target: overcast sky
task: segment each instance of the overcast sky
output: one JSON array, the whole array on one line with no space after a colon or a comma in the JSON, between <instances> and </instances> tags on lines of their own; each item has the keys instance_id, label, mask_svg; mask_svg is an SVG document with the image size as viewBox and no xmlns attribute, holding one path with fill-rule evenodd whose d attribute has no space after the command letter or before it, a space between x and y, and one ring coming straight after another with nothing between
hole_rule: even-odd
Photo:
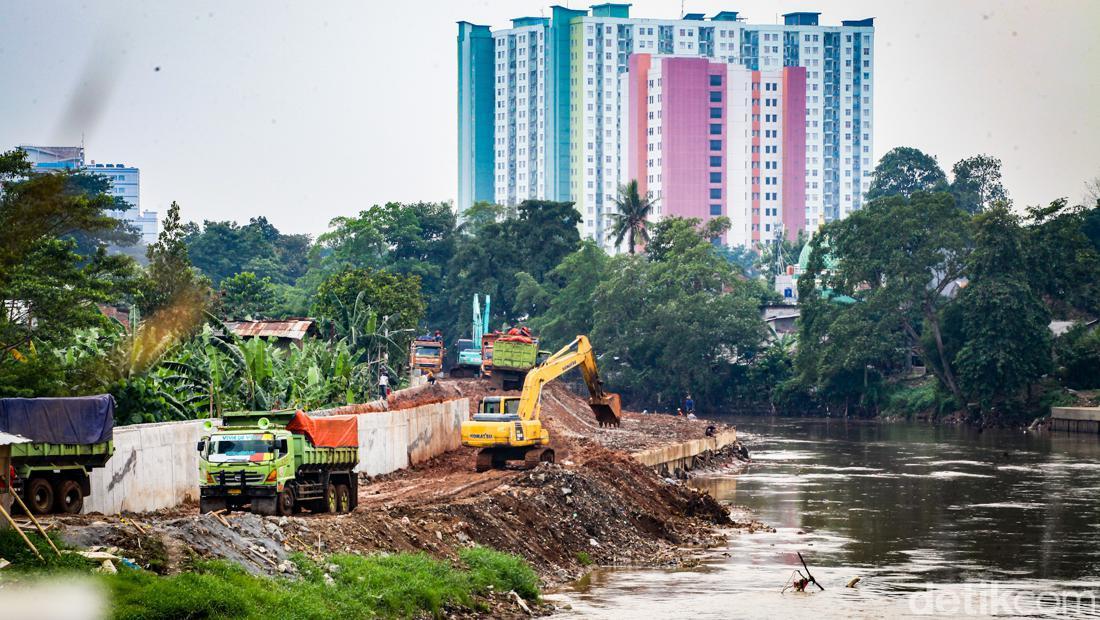
<instances>
[{"instance_id":1,"label":"overcast sky","mask_svg":"<svg viewBox=\"0 0 1100 620\"><path fill-rule=\"evenodd\" d=\"M63 145L85 143L89 160L140 166L142 208L163 211L173 199L181 203L184 219L246 220L261 213L286 232L322 232L331 218L386 201L453 200L456 192L456 20L504 27L516 16L549 14L550 0L355 2L43 2L0 0L0 149L23 143ZM684 12L738 11L752 23L776 23L781 13L797 10L820 11L822 25L839 24L840 20L876 17L874 150L876 159L895 145L912 145L938 157L945 170L961 157L984 152L1003 158L1006 188L1018 206L1083 195L1085 182L1100 175L1100 1L864 0L807 2L748 0L722 2L685 0ZM631 16L673 18L681 14L679 0L635 0ZM561 2L577 9L589 3Z\"/></svg>"}]
</instances>

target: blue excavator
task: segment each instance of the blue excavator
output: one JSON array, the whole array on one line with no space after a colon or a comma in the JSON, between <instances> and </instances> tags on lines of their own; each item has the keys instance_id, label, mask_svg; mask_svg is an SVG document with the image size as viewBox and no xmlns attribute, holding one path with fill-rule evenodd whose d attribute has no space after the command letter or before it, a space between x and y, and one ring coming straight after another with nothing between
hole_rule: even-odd
<instances>
[{"instance_id":1,"label":"blue excavator","mask_svg":"<svg viewBox=\"0 0 1100 620\"><path fill-rule=\"evenodd\" d=\"M490 297L485 294L483 309L479 301L479 297L476 293L473 298L472 309L472 333L470 339L459 339L456 344L457 360L450 373L451 378L471 378L479 376L482 370L482 339L488 330L490 313Z\"/></svg>"}]
</instances>

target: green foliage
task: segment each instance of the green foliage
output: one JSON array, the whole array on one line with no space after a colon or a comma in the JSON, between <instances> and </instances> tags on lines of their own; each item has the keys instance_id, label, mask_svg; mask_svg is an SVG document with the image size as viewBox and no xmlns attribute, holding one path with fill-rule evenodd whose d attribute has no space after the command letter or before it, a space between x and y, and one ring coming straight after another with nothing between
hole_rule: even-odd
<instances>
[{"instance_id":1,"label":"green foliage","mask_svg":"<svg viewBox=\"0 0 1100 620\"><path fill-rule=\"evenodd\" d=\"M95 306L129 294L134 288L137 278L136 266L130 258L107 255L104 240L118 229L119 222L108 213L117 206L114 198L85 187L87 178L77 173L40 174L32 175L23 151L11 151L0 156L0 181L4 182L0 196L0 300L5 300L0 307L0 367L10 364L9 356L26 357L33 338L41 345L64 342L74 330L103 324L105 320Z\"/></svg>"},{"instance_id":2,"label":"green foliage","mask_svg":"<svg viewBox=\"0 0 1100 620\"><path fill-rule=\"evenodd\" d=\"M280 292L267 276L260 278L253 272L242 272L222 280L220 292L220 314L227 319L258 319L271 318L277 307Z\"/></svg>"},{"instance_id":3,"label":"green foliage","mask_svg":"<svg viewBox=\"0 0 1100 620\"><path fill-rule=\"evenodd\" d=\"M920 414L929 413L938 414L944 401L943 396L934 380L913 386L900 387L891 393L884 409L886 413L904 416L908 418L912 418Z\"/></svg>"},{"instance_id":4,"label":"green foliage","mask_svg":"<svg viewBox=\"0 0 1100 620\"><path fill-rule=\"evenodd\" d=\"M565 257L560 264L546 275L541 286L531 277L525 273L517 274L517 305L522 307L526 298L530 297L530 325L551 348L563 346L579 334L591 334L596 310L593 299L597 287L605 280L610 259L605 252L591 240L584 240L579 249ZM527 294L532 289L542 294Z\"/></svg>"},{"instance_id":5,"label":"green foliage","mask_svg":"<svg viewBox=\"0 0 1100 620\"><path fill-rule=\"evenodd\" d=\"M1008 195L1001 181L1001 159L986 155L978 155L958 161L952 168L954 178L950 187L950 192L953 196L958 207L971 214L978 213L991 207L996 204L1008 201Z\"/></svg>"},{"instance_id":6,"label":"green foliage","mask_svg":"<svg viewBox=\"0 0 1100 620\"><path fill-rule=\"evenodd\" d=\"M600 367L609 384L643 402L675 402L690 392L701 406L716 406L728 399L730 380L736 364L752 359L763 341L764 329L757 306L758 285L739 280L737 272L710 244L711 230L701 227L698 220L668 218L655 226L647 257L623 255L610 259L606 276L593 295L593 337L595 349L601 353Z\"/></svg>"},{"instance_id":7,"label":"green foliage","mask_svg":"<svg viewBox=\"0 0 1100 620\"><path fill-rule=\"evenodd\" d=\"M456 217L450 203L434 203L418 202L409 204L393 203L372 206L355 217L339 217L330 222L331 230L319 237L316 253L320 266L306 284L307 288L319 285L320 279L350 268L378 270L419 278L422 294L428 303L427 323L433 327L451 318L447 308L444 281L445 271L455 251Z\"/></svg>"},{"instance_id":8,"label":"green foliage","mask_svg":"<svg viewBox=\"0 0 1100 620\"><path fill-rule=\"evenodd\" d=\"M1100 331L1087 327L1083 324L1077 324L1057 339L1055 343L1058 376L1067 387L1075 389L1093 389L1100 388Z\"/></svg>"},{"instance_id":9,"label":"green foliage","mask_svg":"<svg viewBox=\"0 0 1100 620\"><path fill-rule=\"evenodd\" d=\"M11 566L5 568L5 573L27 573L32 574L86 571L95 565L77 554L64 553L59 557L53 551L45 539L36 532L26 532L27 536L42 556L41 560L34 554L15 530L7 526L5 521L6 528L0 529L0 557L11 562ZM50 539L59 549L66 550L68 547L57 532L48 532Z\"/></svg>"},{"instance_id":10,"label":"green foliage","mask_svg":"<svg viewBox=\"0 0 1100 620\"><path fill-rule=\"evenodd\" d=\"M874 170L871 185L865 197L869 200L892 196L908 197L918 192L930 192L941 191L947 187L946 176L934 157L926 154L918 149L910 147L897 147L886 153L880 160Z\"/></svg>"},{"instance_id":11,"label":"green foliage","mask_svg":"<svg viewBox=\"0 0 1100 620\"><path fill-rule=\"evenodd\" d=\"M1017 219L1003 204L981 214L974 219L975 247L970 257L969 273L974 280L961 295L965 341L954 360L964 392L971 398L989 406L1010 397L1048 371L1051 364L1050 313L1029 286L1025 265L1018 258L1023 254L1024 234Z\"/></svg>"},{"instance_id":12,"label":"green foliage","mask_svg":"<svg viewBox=\"0 0 1100 620\"><path fill-rule=\"evenodd\" d=\"M581 566L589 566L593 564L593 561L591 557L588 553L583 551L576 552L576 558L578 562Z\"/></svg>"},{"instance_id":13,"label":"green foliage","mask_svg":"<svg viewBox=\"0 0 1100 620\"><path fill-rule=\"evenodd\" d=\"M1083 314L1094 316L1100 315L1100 278L1095 277L1100 273L1100 237L1091 238L1089 231L1093 222L1100 222L1100 207L1087 210L1069 206L1065 199L1058 199L1046 207L1036 207L1028 210L1027 238L1021 259L1026 265L1032 289L1044 298L1057 315L1068 316Z\"/></svg>"},{"instance_id":14,"label":"green foliage","mask_svg":"<svg viewBox=\"0 0 1100 620\"><path fill-rule=\"evenodd\" d=\"M195 320L209 304L210 291L209 282L195 271L191 264L185 238L185 229L180 220L179 205L173 201L166 215L157 242L147 248L148 267L146 277L138 297L138 307L143 315L151 315L169 308L186 309Z\"/></svg>"},{"instance_id":15,"label":"green foliage","mask_svg":"<svg viewBox=\"0 0 1100 620\"><path fill-rule=\"evenodd\" d=\"M464 567L455 566L420 553L368 556L336 555L326 561L339 568L328 574L333 583L327 583L322 567L300 557L297 561L303 578L294 581L256 576L226 561L196 561L192 571L161 578L149 572L123 569L116 575L102 577L112 592L113 616L119 619L150 620L184 618L241 618L258 620L272 618L359 618L373 616L412 618L440 614L446 606L477 607L477 596L512 590L534 602L540 597L534 572L517 557L475 547L460 553Z\"/></svg>"},{"instance_id":16,"label":"green foliage","mask_svg":"<svg viewBox=\"0 0 1100 620\"><path fill-rule=\"evenodd\" d=\"M634 178L626 184L619 187L617 197L614 202L616 206L615 212L611 214L611 228L608 235L615 247L620 247L626 238L628 253L635 254L637 240L647 244L650 238L646 226L648 219L656 205L656 200L649 192L644 196L640 196L638 181Z\"/></svg>"},{"instance_id":17,"label":"green foliage","mask_svg":"<svg viewBox=\"0 0 1100 620\"><path fill-rule=\"evenodd\" d=\"M264 216L250 219L248 225L240 226L235 222L204 221L201 228L192 224L186 229L185 242L195 267L218 286L225 279L242 272L251 272L262 278L266 277L275 283L290 284L305 273L308 263L310 241L308 235L287 235L280 233Z\"/></svg>"},{"instance_id":18,"label":"green foliage","mask_svg":"<svg viewBox=\"0 0 1100 620\"><path fill-rule=\"evenodd\" d=\"M564 257L578 249L580 238L577 228L581 218L571 203L528 200L518 205L515 216L508 216L505 210L483 205L477 206L461 227L454 255L448 267L445 282L450 308L463 308L475 293L490 295L493 301L490 329L499 328L501 323L513 323L527 317L531 308L517 303L518 273L523 272L537 283L543 283L548 273L560 264ZM468 316L460 312L452 312L448 333L463 334L469 324ZM528 286L525 295L533 292Z\"/></svg>"}]
</instances>

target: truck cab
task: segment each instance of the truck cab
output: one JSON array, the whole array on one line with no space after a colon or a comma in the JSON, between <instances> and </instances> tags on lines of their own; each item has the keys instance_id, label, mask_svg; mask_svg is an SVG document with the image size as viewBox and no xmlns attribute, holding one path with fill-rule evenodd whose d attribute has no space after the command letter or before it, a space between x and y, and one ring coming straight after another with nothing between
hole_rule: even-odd
<instances>
[{"instance_id":1,"label":"truck cab","mask_svg":"<svg viewBox=\"0 0 1100 620\"><path fill-rule=\"evenodd\" d=\"M425 373L429 371L437 375L442 371L445 352L443 342L436 340L424 339L420 337L411 344L410 361L410 366L414 371L418 370Z\"/></svg>"},{"instance_id":2,"label":"truck cab","mask_svg":"<svg viewBox=\"0 0 1100 620\"><path fill-rule=\"evenodd\" d=\"M201 512L238 509L248 505L257 514L291 514L304 507L315 512L343 512L352 510L356 503L356 477L352 470L358 462L358 448L334 448L316 447L304 434L286 429L287 424L296 414L295 410L272 412L233 412L225 414L225 423L222 427L207 426L208 434L198 441Z\"/></svg>"}]
</instances>

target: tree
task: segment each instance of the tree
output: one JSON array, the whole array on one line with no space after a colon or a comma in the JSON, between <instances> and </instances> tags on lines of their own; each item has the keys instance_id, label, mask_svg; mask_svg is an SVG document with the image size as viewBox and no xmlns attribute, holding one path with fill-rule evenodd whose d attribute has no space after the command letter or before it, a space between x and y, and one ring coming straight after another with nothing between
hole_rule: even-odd
<instances>
[{"instance_id":1,"label":"tree","mask_svg":"<svg viewBox=\"0 0 1100 620\"><path fill-rule=\"evenodd\" d=\"M954 196L957 206L972 214L991 208L994 204L1008 201L1008 195L1001 182L1001 159L982 154L961 160L952 167L954 178L950 187L950 192Z\"/></svg>"},{"instance_id":2,"label":"tree","mask_svg":"<svg viewBox=\"0 0 1100 620\"><path fill-rule=\"evenodd\" d=\"M311 278L325 277L346 267L380 269L399 274L419 276L421 284L421 291L428 303L428 324L437 326L449 319L444 281L445 271L455 251L456 217L450 203L417 202L408 204L394 203L373 206L360 212L357 217L343 217L332 220L332 230L319 237L319 269ZM314 284L306 281L307 288Z\"/></svg>"},{"instance_id":3,"label":"tree","mask_svg":"<svg viewBox=\"0 0 1100 620\"><path fill-rule=\"evenodd\" d=\"M403 365L408 353L409 345L425 312L424 302L421 294L419 277L393 274L385 271L348 268L325 279L318 289L313 306L313 315L320 318L327 337L331 340L338 338L347 338L354 354L359 355L375 341L370 338L359 340L358 335L370 336L376 332L375 325L385 326L384 337L393 342L387 349L390 366L395 369Z\"/></svg>"},{"instance_id":4,"label":"tree","mask_svg":"<svg viewBox=\"0 0 1100 620\"><path fill-rule=\"evenodd\" d=\"M201 228L192 224L185 227L185 239L188 251L194 265L215 284L220 284L222 280L238 273L249 271L260 277L269 277L273 283L290 284L303 275L308 265L310 241L308 235L282 235L265 217L250 218L248 225L240 226L231 221L204 221Z\"/></svg>"},{"instance_id":5,"label":"tree","mask_svg":"<svg viewBox=\"0 0 1100 620\"><path fill-rule=\"evenodd\" d=\"M874 169L871 185L865 197L869 200L891 196L908 197L917 192L930 192L941 191L947 188L946 176L934 157L926 154L918 149L910 147L896 147L885 154Z\"/></svg>"},{"instance_id":6,"label":"tree","mask_svg":"<svg viewBox=\"0 0 1100 620\"><path fill-rule=\"evenodd\" d=\"M185 229L181 223L178 203L172 202L166 215L157 242L147 247L148 268L139 296L137 305L143 316L150 316L162 312L172 313L180 321L192 326L198 326L210 299L210 288L208 280L197 274L190 262L185 236Z\"/></svg>"},{"instance_id":7,"label":"tree","mask_svg":"<svg viewBox=\"0 0 1100 620\"><path fill-rule=\"evenodd\" d=\"M657 202L649 192L643 198L639 193L639 187L636 179L632 179L626 184L619 187L617 197L614 201L618 212L611 214L612 224L609 236L616 247L620 246L626 237L629 254L635 254L636 238L646 243L650 240L646 226L647 222Z\"/></svg>"},{"instance_id":8,"label":"tree","mask_svg":"<svg viewBox=\"0 0 1100 620\"><path fill-rule=\"evenodd\" d=\"M959 403L965 402L948 355L941 324L941 309L953 301L944 292L964 275L971 244L969 215L955 207L950 196L945 193L932 194L917 192L910 197L892 196L875 200L845 219L829 224L813 239L814 249L807 272L800 279L800 299L823 294L821 288L831 293L850 296L871 307L860 312L875 319L890 322L882 328L887 332L895 329L903 332L910 345ZM838 267L824 274L824 248L826 244ZM807 337L799 342L815 342ZM815 284L820 274L820 286Z\"/></svg>"},{"instance_id":9,"label":"tree","mask_svg":"<svg viewBox=\"0 0 1100 620\"><path fill-rule=\"evenodd\" d=\"M522 272L539 283L568 255L579 247L580 237L577 227L581 217L571 203L528 200L517 206L515 217L504 217L498 220L485 214L502 211L486 207L478 211L485 216L464 222L457 239L454 254L449 264L444 285L451 308L464 307L474 294L489 294L493 301L494 325L500 325L495 321L512 322L528 316L530 309L517 305L517 274ZM465 333L468 323L461 313L453 313L449 333Z\"/></svg>"},{"instance_id":10,"label":"tree","mask_svg":"<svg viewBox=\"0 0 1100 620\"><path fill-rule=\"evenodd\" d=\"M517 275L521 285L517 288L517 305L528 305L535 309L529 324L551 348L563 346L579 334L588 334L592 332L595 312L594 295L601 282L605 280L610 259L604 251L592 240L584 240L579 249L565 257L558 266L549 272L541 285L524 271Z\"/></svg>"},{"instance_id":11,"label":"tree","mask_svg":"<svg viewBox=\"0 0 1100 620\"><path fill-rule=\"evenodd\" d=\"M955 360L962 388L971 399L977 400L990 415L996 415L994 407L1015 396L1016 392L1048 371L1051 365L1050 313L1029 286L1026 266L1020 259L1024 249L1025 235L1016 217L1002 204L976 217L974 223L975 248L968 258L968 269L972 282L965 288L960 300L966 339Z\"/></svg>"},{"instance_id":12,"label":"tree","mask_svg":"<svg viewBox=\"0 0 1100 620\"><path fill-rule=\"evenodd\" d=\"M1086 210L1069 206L1065 199L1058 199L1046 207L1029 208L1027 212L1026 240L1019 261L1026 265L1032 289L1042 296L1058 316L1071 316L1081 313L1091 316L1100 315L1100 248L1090 235L1100 228L1100 208Z\"/></svg>"},{"instance_id":13,"label":"tree","mask_svg":"<svg viewBox=\"0 0 1100 620\"><path fill-rule=\"evenodd\" d=\"M136 281L136 265L128 257L107 255L103 243L81 245L76 238L92 239L116 230L119 222L106 213L117 205L113 197L84 191L76 182L77 175L70 173L32 175L24 152L16 150L0 156L0 255L0 364L10 363L12 351L27 361L32 339L50 343L64 342L76 329L103 325L106 321L95 304L112 301L132 291Z\"/></svg>"},{"instance_id":14,"label":"tree","mask_svg":"<svg viewBox=\"0 0 1100 620\"><path fill-rule=\"evenodd\" d=\"M609 382L637 400L649 404L674 402L690 392L701 405L715 408L729 399L735 367L752 359L763 342L764 328L757 305L759 285L741 280L733 266L718 254L710 240L712 232L693 219L667 218L655 227L647 257L625 255L609 259L606 277L593 293L593 342L602 355L600 362Z\"/></svg>"},{"instance_id":15,"label":"tree","mask_svg":"<svg viewBox=\"0 0 1100 620\"><path fill-rule=\"evenodd\" d=\"M273 316L273 311L279 303L277 290L268 277L258 278L253 272L243 272L222 280L220 292L221 302L221 315L229 319L243 319L247 318L256 319L269 318Z\"/></svg>"}]
</instances>

